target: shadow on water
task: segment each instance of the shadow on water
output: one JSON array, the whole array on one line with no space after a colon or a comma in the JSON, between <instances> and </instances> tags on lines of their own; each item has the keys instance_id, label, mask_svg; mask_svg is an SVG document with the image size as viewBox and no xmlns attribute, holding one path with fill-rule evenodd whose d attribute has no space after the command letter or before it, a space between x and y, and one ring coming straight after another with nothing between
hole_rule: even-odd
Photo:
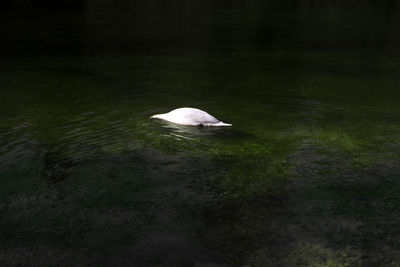
<instances>
[{"instance_id":1,"label":"shadow on water","mask_svg":"<svg viewBox=\"0 0 400 267\"><path fill-rule=\"evenodd\" d=\"M69 169L71 169L77 163L74 163L72 159L64 158L59 158L59 156L54 154L50 152L46 152L44 156L44 164L42 172L42 179L50 183L58 183L66 179L70 176Z\"/></svg>"},{"instance_id":2,"label":"shadow on water","mask_svg":"<svg viewBox=\"0 0 400 267\"><path fill-rule=\"evenodd\" d=\"M50 10L54 11L77 10L81 10L85 8L87 0L62 0L58 1L44 0L6 0L1 3L2 9L7 8L37 8Z\"/></svg>"}]
</instances>

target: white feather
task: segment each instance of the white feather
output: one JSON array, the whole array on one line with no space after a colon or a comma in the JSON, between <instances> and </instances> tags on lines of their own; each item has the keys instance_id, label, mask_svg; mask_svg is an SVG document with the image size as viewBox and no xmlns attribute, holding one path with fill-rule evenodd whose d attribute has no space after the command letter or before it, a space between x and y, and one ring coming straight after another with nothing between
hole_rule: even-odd
<instances>
[{"instance_id":1,"label":"white feather","mask_svg":"<svg viewBox=\"0 0 400 267\"><path fill-rule=\"evenodd\" d=\"M220 121L206 112L199 109L193 108L183 107L185 108L179 108L163 114L157 114L150 117L165 120L174 123L183 125L202 126L232 126L232 124L222 123L224 122Z\"/></svg>"}]
</instances>

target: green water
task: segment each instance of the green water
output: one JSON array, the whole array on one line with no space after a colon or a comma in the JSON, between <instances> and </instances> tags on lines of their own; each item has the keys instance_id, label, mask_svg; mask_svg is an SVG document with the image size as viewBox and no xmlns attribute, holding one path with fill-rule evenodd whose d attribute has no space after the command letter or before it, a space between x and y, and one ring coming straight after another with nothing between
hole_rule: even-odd
<instances>
[{"instance_id":1,"label":"green water","mask_svg":"<svg viewBox=\"0 0 400 267\"><path fill-rule=\"evenodd\" d=\"M398 266L400 262L400 105L400 36L399 3L395 1L353 3L349 1L172 1L71 1L77 4L53 5L45 1L22 1L4 6L0 13L0 102L0 262L2 266L283 266ZM234 127L217 128L181 126L148 119L152 115L185 106L201 108Z\"/></svg>"}]
</instances>

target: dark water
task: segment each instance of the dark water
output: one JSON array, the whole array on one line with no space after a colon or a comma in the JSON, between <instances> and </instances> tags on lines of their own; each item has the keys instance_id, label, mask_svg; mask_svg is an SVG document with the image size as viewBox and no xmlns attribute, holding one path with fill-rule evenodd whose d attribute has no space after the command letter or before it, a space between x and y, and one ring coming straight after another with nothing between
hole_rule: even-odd
<instances>
[{"instance_id":1,"label":"dark water","mask_svg":"<svg viewBox=\"0 0 400 267\"><path fill-rule=\"evenodd\" d=\"M121 1L26 1L4 1L0 13L0 265L5 266L371 266L397 266L400 262L400 105L400 3L396 1L212 1L205 0ZM149 116L183 106L198 107L235 126L231 128L186 127L150 120Z\"/></svg>"}]
</instances>

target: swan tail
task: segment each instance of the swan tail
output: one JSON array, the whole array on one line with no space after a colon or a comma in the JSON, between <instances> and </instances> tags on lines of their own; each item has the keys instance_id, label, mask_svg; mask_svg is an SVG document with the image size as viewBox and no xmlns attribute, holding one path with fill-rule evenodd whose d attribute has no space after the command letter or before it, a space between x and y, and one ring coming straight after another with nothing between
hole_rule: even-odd
<instances>
[{"instance_id":1,"label":"swan tail","mask_svg":"<svg viewBox=\"0 0 400 267\"><path fill-rule=\"evenodd\" d=\"M162 114L157 114L150 117L151 118L160 118L160 115Z\"/></svg>"},{"instance_id":2,"label":"swan tail","mask_svg":"<svg viewBox=\"0 0 400 267\"><path fill-rule=\"evenodd\" d=\"M204 124L204 126L232 126L232 124L225 123L221 121L220 121L217 123Z\"/></svg>"}]
</instances>

